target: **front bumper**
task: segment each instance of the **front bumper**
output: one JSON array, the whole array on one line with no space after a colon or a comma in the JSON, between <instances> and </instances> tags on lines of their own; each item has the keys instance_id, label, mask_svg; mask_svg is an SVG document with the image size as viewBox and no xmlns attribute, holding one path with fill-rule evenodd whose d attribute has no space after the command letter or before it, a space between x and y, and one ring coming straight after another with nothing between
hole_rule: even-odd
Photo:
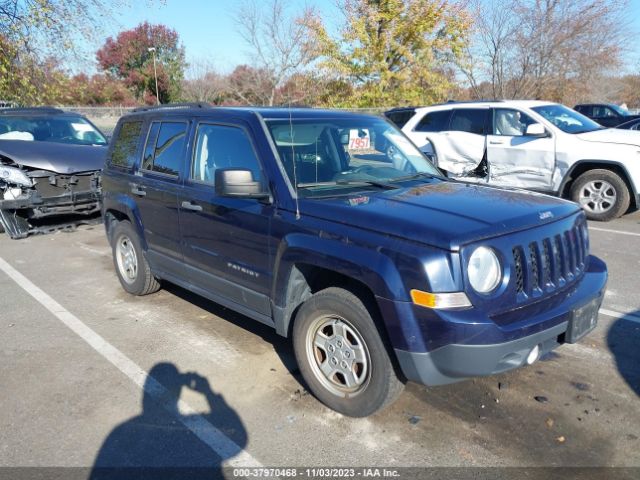
<instances>
[{"instance_id":1,"label":"front bumper","mask_svg":"<svg viewBox=\"0 0 640 480\"><path fill-rule=\"evenodd\" d=\"M509 325L501 325L488 319L479 319L476 323L465 321L474 310L458 311L463 322L455 322L455 312L447 312L445 323L449 325L452 332L444 332L448 335L458 340L427 351L412 351L401 348L394 348L402 372L408 380L428 385L438 385L452 383L472 377L501 373L524 365L529 353L538 344L542 355L567 342L565 337L573 311L593 301L600 304L604 296L607 278L606 265L596 257L591 257L588 267L582 279L568 291L550 301L544 301L535 308L522 308L511 312ZM437 331L444 331L441 324Z\"/></svg>"},{"instance_id":2,"label":"front bumper","mask_svg":"<svg viewBox=\"0 0 640 480\"><path fill-rule=\"evenodd\" d=\"M10 237L16 239L25 237L30 233L37 230L30 224L29 220L61 215L91 215L100 211L100 203L101 197L99 189L80 192L69 192L53 197L44 198L35 190L29 190L26 194L14 199L0 200L0 222Z\"/></svg>"}]
</instances>

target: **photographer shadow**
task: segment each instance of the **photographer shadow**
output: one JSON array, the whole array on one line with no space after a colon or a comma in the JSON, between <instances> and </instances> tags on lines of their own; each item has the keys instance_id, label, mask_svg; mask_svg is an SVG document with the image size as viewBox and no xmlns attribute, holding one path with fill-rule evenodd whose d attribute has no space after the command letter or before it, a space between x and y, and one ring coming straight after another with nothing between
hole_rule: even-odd
<instances>
[{"instance_id":1,"label":"photographer shadow","mask_svg":"<svg viewBox=\"0 0 640 480\"><path fill-rule=\"evenodd\" d=\"M145 381L142 403L142 413L115 427L107 437L98 453L89 477L92 480L131 479L223 478L221 463L241 453L247 444L247 433L238 414L226 402L222 396L213 392L206 378L194 373L180 373L172 363L158 363L150 371ZM179 408L182 387L189 388L203 395L208 403L209 413L184 415Z\"/></svg>"},{"instance_id":2,"label":"photographer shadow","mask_svg":"<svg viewBox=\"0 0 640 480\"><path fill-rule=\"evenodd\" d=\"M615 359L616 365L620 374L634 393L640 397L640 322L636 319L640 317L640 311L637 311L627 317L619 318L613 323L609 329L607 336L607 344Z\"/></svg>"}]
</instances>

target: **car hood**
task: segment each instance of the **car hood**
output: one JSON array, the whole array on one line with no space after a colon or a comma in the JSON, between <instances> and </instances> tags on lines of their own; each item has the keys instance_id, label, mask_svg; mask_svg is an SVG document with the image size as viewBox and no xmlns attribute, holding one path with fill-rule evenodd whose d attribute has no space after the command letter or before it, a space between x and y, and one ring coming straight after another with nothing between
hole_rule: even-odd
<instances>
[{"instance_id":1,"label":"car hood","mask_svg":"<svg viewBox=\"0 0 640 480\"><path fill-rule=\"evenodd\" d=\"M50 142L12 140L0 140L0 155L6 157L21 166L50 171L57 173L68 174L99 170L103 168L104 161L107 150L107 146L95 146L73 145Z\"/></svg>"},{"instance_id":2,"label":"car hood","mask_svg":"<svg viewBox=\"0 0 640 480\"><path fill-rule=\"evenodd\" d=\"M576 204L550 196L513 189L504 189L450 181L434 181L434 183L422 184L404 188L379 192L364 192L356 195L327 199L306 199L300 201L301 215L307 214L333 222L345 224L450 250L456 250L468 243L546 224L579 212L580 208Z\"/></svg>"},{"instance_id":3,"label":"car hood","mask_svg":"<svg viewBox=\"0 0 640 480\"><path fill-rule=\"evenodd\" d=\"M609 143L618 144L625 144L635 146L640 146L640 131L637 131L621 129L608 128L579 134L575 135L580 139L591 142Z\"/></svg>"}]
</instances>

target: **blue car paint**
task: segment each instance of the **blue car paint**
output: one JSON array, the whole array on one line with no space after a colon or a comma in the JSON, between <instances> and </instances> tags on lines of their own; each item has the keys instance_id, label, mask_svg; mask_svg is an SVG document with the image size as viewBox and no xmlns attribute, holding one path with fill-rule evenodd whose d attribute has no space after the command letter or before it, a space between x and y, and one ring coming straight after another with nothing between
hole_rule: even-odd
<instances>
[{"instance_id":1,"label":"blue car paint","mask_svg":"<svg viewBox=\"0 0 640 480\"><path fill-rule=\"evenodd\" d=\"M585 223L584 215L576 204L548 196L429 178L405 182L401 188L384 191L370 190L328 199L296 198L273 149L264 124L272 119L360 117L351 113L298 109L217 109L163 112L139 116L145 121L189 117L191 128L179 180L154 213L156 230L169 220L178 230L182 259L173 263L161 256L165 232L143 230L140 213L118 173L107 167L103 177L104 212L122 212L137 225L155 273L188 286L198 274L200 292L239 288L236 298L230 293L223 303L263 322L270 318L279 334L289 334L292 306L287 304L289 283L296 264L313 265L360 281L375 295L388 336L408 377L419 381L404 354L428 354L452 345L493 345L520 339L559 327L567 322L574 308L603 296L607 275L605 264L593 256L585 256L582 268L567 282L529 294L516 294L511 258L513 245L524 245L562 233ZM238 125L250 134L272 196L273 204L248 199L216 198L210 187L187 181L195 131L198 122ZM464 266L472 250L481 245L488 245L497 250L505 270L503 284L491 295L479 295L469 287ZM435 310L413 305L408 294L412 288L437 293L464 291L472 301L473 308L458 310ZM194 213L183 210L180 203L194 198L210 204L206 212ZM150 254L146 241L155 236L158 252ZM138 174L135 168L123 173L130 180ZM252 272L252 276L237 274L243 270ZM207 251L218 242L218 249ZM136 119L135 113L124 120Z\"/></svg>"}]
</instances>

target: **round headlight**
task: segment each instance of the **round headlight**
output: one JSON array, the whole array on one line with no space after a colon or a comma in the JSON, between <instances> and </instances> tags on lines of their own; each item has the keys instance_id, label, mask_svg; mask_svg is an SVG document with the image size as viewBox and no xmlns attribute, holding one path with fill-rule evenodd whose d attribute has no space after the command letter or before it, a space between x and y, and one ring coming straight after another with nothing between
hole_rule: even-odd
<instances>
[{"instance_id":1,"label":"round headlight","mask_svg":"<svg viewBox=\"0 0 640 480\"><path fill-rule=\"evenodd\" d=\"M502 273L500 263L496 255L493 250L487 247L478 247L470 257L468 265L468 275L469 281L473 289L480 293L486 294L494 290L499 284L502 277Z\"/></svg>"}]
</instances>

